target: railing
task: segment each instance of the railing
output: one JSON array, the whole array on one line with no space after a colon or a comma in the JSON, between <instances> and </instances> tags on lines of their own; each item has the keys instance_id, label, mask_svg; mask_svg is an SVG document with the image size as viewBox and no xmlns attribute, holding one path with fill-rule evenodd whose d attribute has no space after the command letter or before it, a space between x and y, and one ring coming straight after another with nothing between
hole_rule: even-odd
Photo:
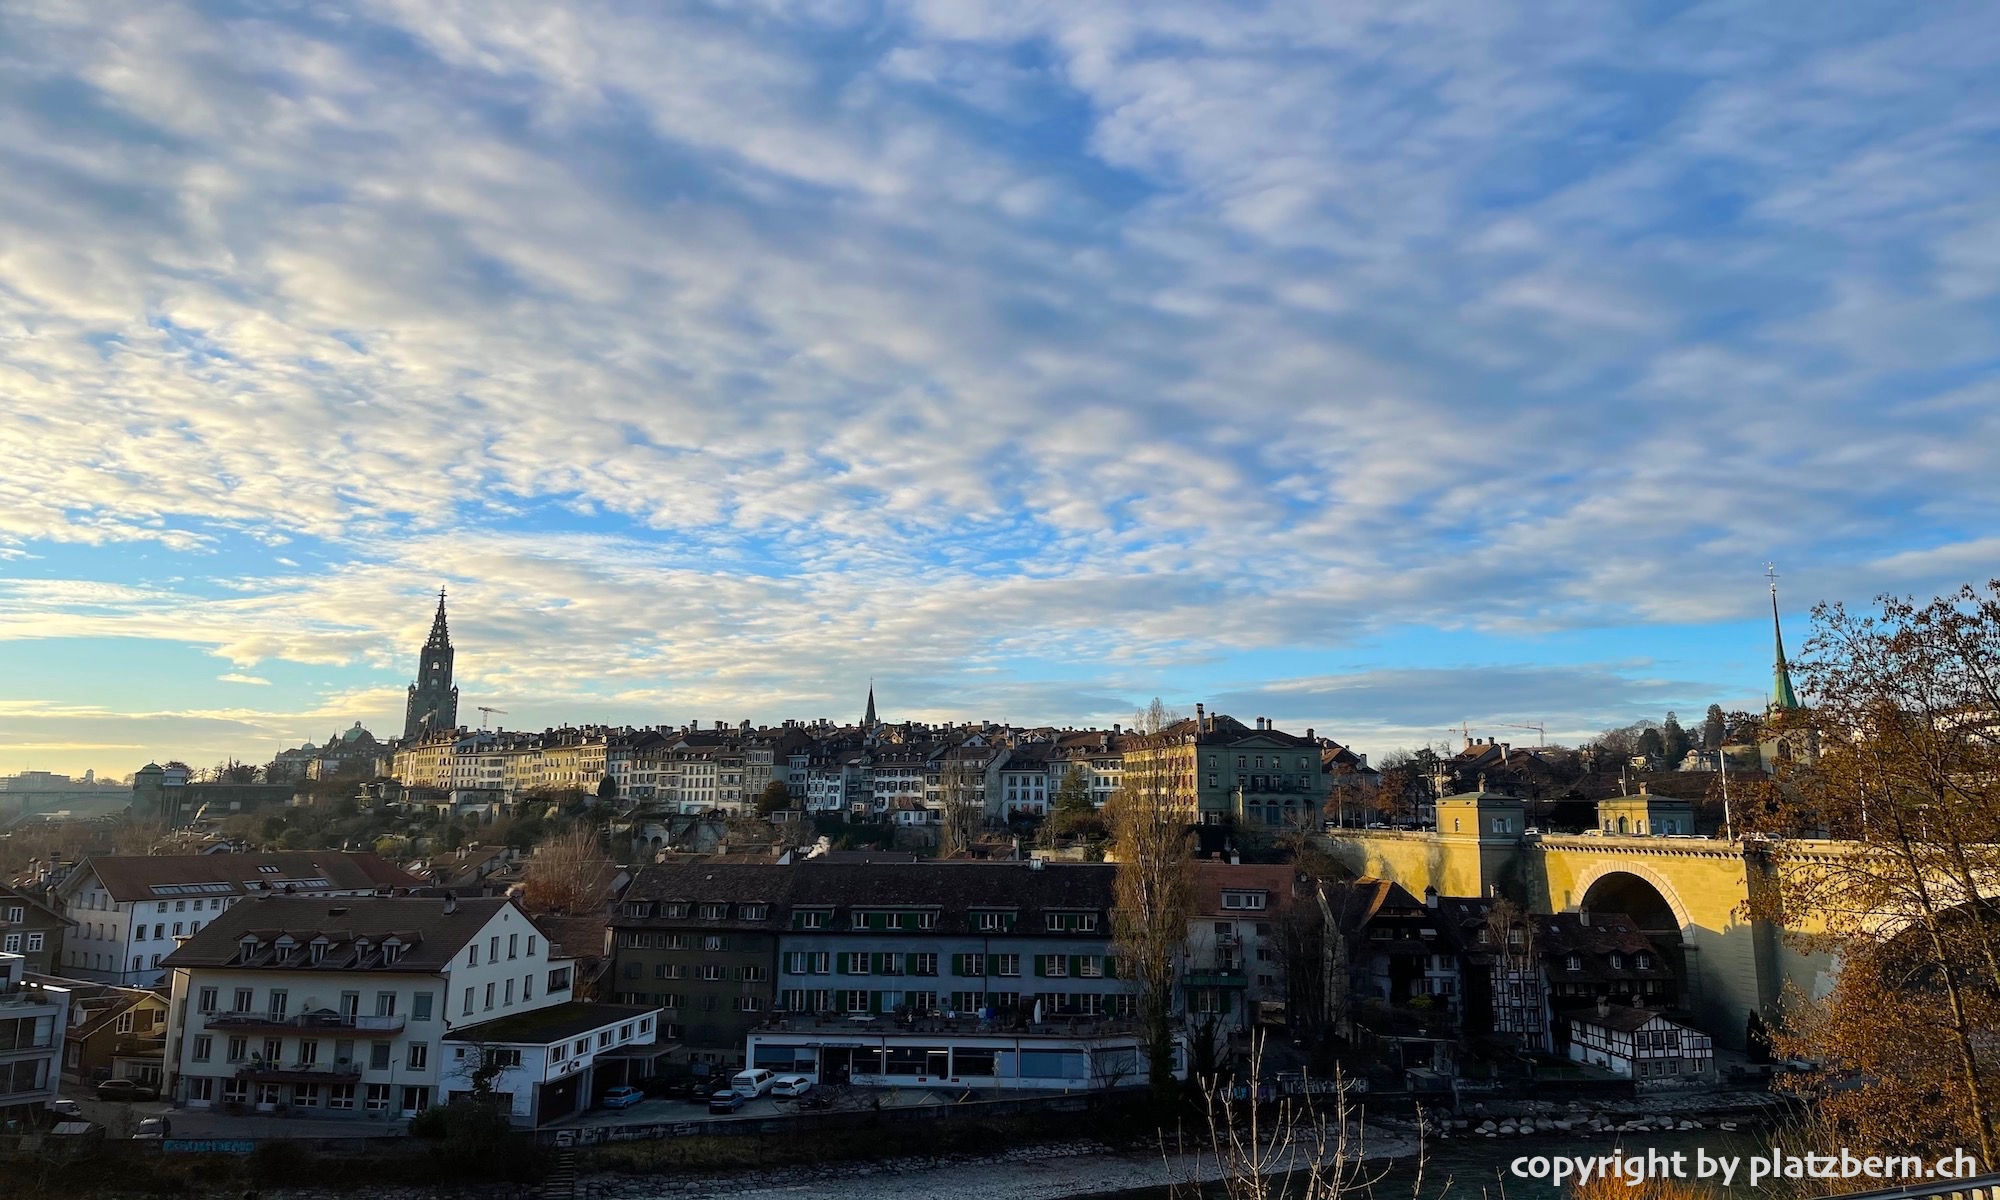
<instances>
[{"instance_id":1,"label":"railing","mask_svg":"<svg viewBox=\"0 0 2000 1200\"><path fill-rule=\"evenodd\" d=\"M1838 1194L1829 1200L2000 1200L2000 1172L1964 1179L1946 1179L1933 1182L1913 1182L1900 1187Z\"/></svg>"},{"instance_id":2,"label":"railing","mask_svg":"<svg viewBox=\"0 0 2000 1200\"><path fill-rule=\"evenodd\" d=\"M1247 987L1247 978L1241 969L1209 968L1194 968L1186 971L1183 977L1184 985L1192 987Z\"/></svg>"},{"instance_id":3,"label":"railing","mask_svg":"<svg viewBox=\"0 0 2000 1200\"><path fill-rule=\"evenodd\" d=\"M250 1012L205 1013L206 1027L215 1030L264 1030L282 1032L324 1032L335 1033L343 1031L392 1033L401 1031L406 1024L403 1016L377 1016L313 1014L301 1014L290 1016Z\"/></svg>"},{"instance_id":4,"label":"railing","mask_svg":"<svg viewBox=\"0 0 2000 1200\"><path fill-rule=\"evenodd\" d=\"M286 1064L253 1060L238 1066L235 1072L236 1077L259 1081L293 1081L297 1082L342 1081L359 1077L363 1068L357 1063L300 1063Z\"/></svg>"}]
</instances>

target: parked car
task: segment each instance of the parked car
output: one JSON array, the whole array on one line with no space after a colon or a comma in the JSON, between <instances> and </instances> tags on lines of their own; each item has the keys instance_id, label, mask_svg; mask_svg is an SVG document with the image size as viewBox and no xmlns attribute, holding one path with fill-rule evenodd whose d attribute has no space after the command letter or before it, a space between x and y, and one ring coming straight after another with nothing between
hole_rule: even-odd
<instances>
[{"instance_id":1,"label":"parked car","mask_svg":"<svg viewBox=\"0 0 2000 1200\"><path fill-rule=\"evenodd\" d=\"M730 1088L748 1099L754 1099L770 1091L778 1076L768 1069L753 1068L739 1072L733 1076L730 1082Z\"/></svg>"},{"instance_id":2,"label":"parked car","mask_svg":"<svg viewBox=\"0 0 2000 1200\"><path fill-rule=\"evenodd\" d=\"M622 1086L613 1088L606 1092L600 1101L600 1106L609 1109L621 1109L638 1104L645 1099L645 1093L637 1087Z\"/></svg>"},{"instance_id":3,"label":"parked car","mask_svg":"<svg viewBox=\"0 0 2000 1200\"><path fill-rule=\"evenodd\" d=\"M771 1084L770 1093L773 1097L795 1099L803 1096L814 1086L811 1077L804 1075L780 1075Z\"/></svg>"},{"instance_id":4,"label":"parked car","mask_svg":"<svg viewBox=\"0 0 2000 1200\"><path fill-rule=\"evenodd\" d=\"M141 1119L133 1136L133 1140L159 1140L171 1136L171 1129L169 1119L163 1117Z\"/></svg>"},{"instance_id":5,"label":"parked car","mask_svg":"<svg viewBox=\"0 0 2000 1200\"><path fill-rule=\"evenodd\" d=\"M158 1099L158 1088L152 1085L129 1079L110 1079L99 1084L96 1089L96 1098L105 1101L149 1101Z\"/></svg>"},{"instance_id":6,"label":"parked car","mask_svg":"<svg viewBox=\"0 0 2000 1200\"><path fill-rule=\"evenodd\" d=\"M72 1099L62 1098L50 1101L46 1107L51 1111L65 1116L82 1118L83 1114L78 1102Z\"/></svg>"},{"instance_id":7,"label":"parked car","mask_svg":"<svg viewBox=\"0 0 2000 1200\"><path fill-rule=\"evenodd\" d=\"M732 1088L714 1093L709 1099L708 1108L710 1113L730 1114L742 1109L748 1098Z\"/></svg>"}]
</instances>

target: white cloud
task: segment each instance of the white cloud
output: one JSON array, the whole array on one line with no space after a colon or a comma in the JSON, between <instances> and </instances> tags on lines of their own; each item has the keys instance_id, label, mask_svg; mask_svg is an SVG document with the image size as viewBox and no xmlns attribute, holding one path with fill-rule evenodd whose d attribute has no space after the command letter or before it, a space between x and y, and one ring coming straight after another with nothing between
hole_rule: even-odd
<instances>
[{"instance_id":1,"label":"white cloud","mask_svg":"<svg viewBox=\"0 0 2000 1200\"><path fill-rule=\"evenodd\" d=\"M218 681L235 684L263 686L270 686L270 680L257 676L234 672L230 672L217 676Z\"/></svg>"},{"instance_id":2,"label":"white cloud","mask_svg":"<svg viewBox=\"0 0 2000 1200\"><path fill-rule=\"evenodd\" d=\"M207 647L244 673L268 658L400 672L431 579L449 578L478 645L465 670L492 693L734 704L781 686L809 700L893 661L916 689L974 670L1083 658L1114 679L1271 648L1333 645L1386 623L1512 632L1622 621L1712 621L1749 610L1758 563L1777 556L1809 595L1863 595L1974 562L2000 496L1991 369L1988 186L1996 161L1991 22L1940 9L1781 30L1743 6L1702 6L1639 28L1626 9L1299 5L928 3L771 9L750 17L605 4L377 2L333 10L242 13L119 3L10 12L0 112L0 558L95 546L211 581L171 585L150 565L105 583L35 577L0 583L0 637L135 636Z\"/></svg>"}]
</instances>

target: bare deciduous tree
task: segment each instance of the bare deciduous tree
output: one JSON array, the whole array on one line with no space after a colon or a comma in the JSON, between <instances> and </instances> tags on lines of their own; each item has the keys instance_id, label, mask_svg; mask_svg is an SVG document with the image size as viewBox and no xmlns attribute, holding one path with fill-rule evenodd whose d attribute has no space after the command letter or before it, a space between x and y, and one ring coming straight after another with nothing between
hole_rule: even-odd
<instances>
[{"instance_id":1,"label":"bare deciduous tree","mask_svg":"<svg viewBox=\"0 0 2000 1200\"><path fill-rule=\"evenodd\" d=\"M522 884L523 904L531 914L541 915L587 915L604 906L604 890L611 867L596 830L583 825L537 843L524 872Z\"/></svg>"},{"instance_id":2,"label":"bare deciduous tree","mask_svg":"<svg viewBox=\"0 0 2000 1200\"><path fill-rule=\"evenodd\" d=\"M1129 963L1154 1086L1163 1089L1173 1082L1173 1006L1177 972L1187 938L1194 903L1193 838L1189 827L1194 801L1175 758L1159 753L1135 758L1128 755L1122 787L1107 806L1117 861L1114 931L1122 961Z\"/></svg>"},{"instance_id":3,"label":"bare deciduous tree","mask_svg":"<svg viewBox=\"0 0 2000 1200\"><path fill-rule=\"evenodd\" d=\"M1136 711L1133 720L1133 727L1136 732L1142 734L1156 734L1170 725L1183 719L1181 713L1167 706L1160 697L1155 696L1147 707Z\"/></svg>"},{"instance_id":4,"label":"bare deciduous tree","mask_svg":"<svg viewBox=\"0 0 2000 1200\"><path fill-rule=\"evenodd\" d=\"M948 756L940 769L940 806L939 857L948 858L969 851L977 839L985 820L984 805L979 793L981 774L963 759Z\"/></svg>"}]
</instances>

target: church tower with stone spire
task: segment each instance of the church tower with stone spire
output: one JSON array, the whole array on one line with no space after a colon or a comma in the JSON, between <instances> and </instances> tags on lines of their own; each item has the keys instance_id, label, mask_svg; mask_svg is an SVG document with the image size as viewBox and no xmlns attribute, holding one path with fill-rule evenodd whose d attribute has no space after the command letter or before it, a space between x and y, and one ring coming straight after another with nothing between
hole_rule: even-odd
<instances>
[{"instance_id":1,"label":"church tower with stone spire","mask_svg":"<svg viewBox=\"0 0 2000 1200\"><path fill-rule=\"evenodd\" d=\"M1770 590L1773 618L1775 657L1771 706L1772 711L1794 710L1800 707L1792 682L1782 639L1782 633L1779 616L1775 569L1767 571L1770 579Z\"/></svg>"},{"instance_id":2,"label":"church tower with stone spire","mask_svg":"<svg viewBox=\"0 0 2000 1200\"><path fill-rule=\"evenodd\" d=\"M871 679L868 691L865 712L862 723L863 728L872 729L878 725L877 709Z\"/></svg>"},{"instance_id":3,"label":"church tower with stone spire","mask_svg":"<svg viewBox=\"0 0 2000 1200\"><path fill-rule=\"evenodd\" d=\"M449 636L445 604L445 590L440 588L437 608L429 635L420 653L419 668L416 679L409 687L403 741L412 741L432 730L456 730L459 693L453 682L453 664L454 652Z\"/></svg>"}]
</instances>

